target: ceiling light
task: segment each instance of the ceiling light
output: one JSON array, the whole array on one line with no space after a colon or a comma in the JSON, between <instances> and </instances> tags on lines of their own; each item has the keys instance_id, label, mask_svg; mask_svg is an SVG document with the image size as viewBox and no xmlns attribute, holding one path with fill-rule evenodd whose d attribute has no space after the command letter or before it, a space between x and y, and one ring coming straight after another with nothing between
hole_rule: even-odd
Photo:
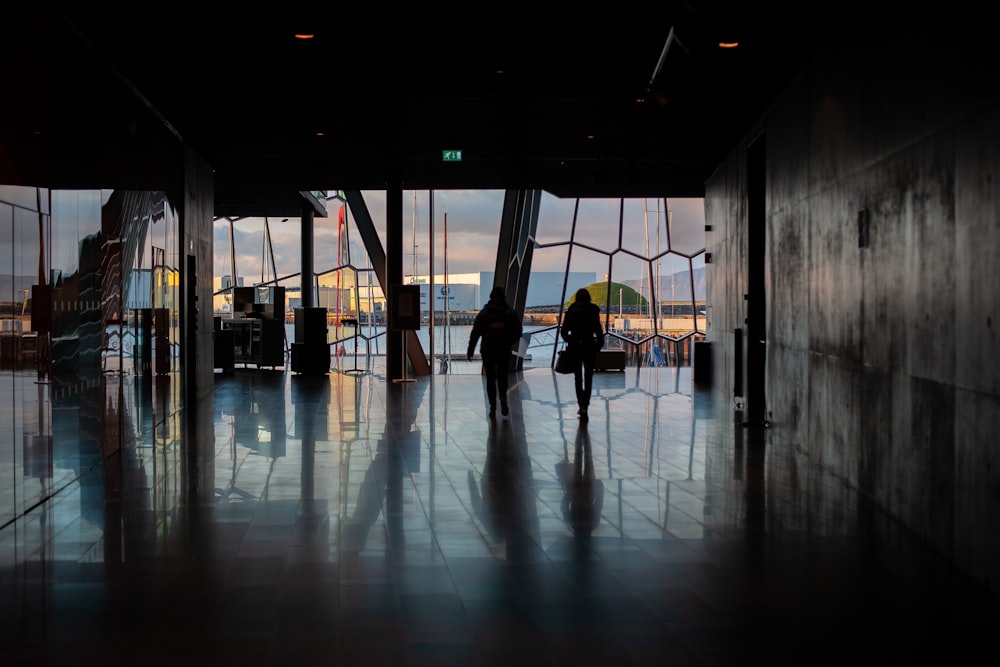
<instances>
[{"instance_id":1,"label":"ceiling light","mask_svg":"<svg viewBox=\"0 0 1000 667\"><path fill-rule=\"evenodd\" d=\"M297 33L293 36L297 39L302 40L308 40L314 38L314 34L310 33Z\"/></svg>"},{"instance_id":2,"label":"ceiling light","mask_svg":"<svg viewBox=\"0 0 1000 667\"><path fill-rule=\"evenodd\" d=\"M739 42L734 41L732 42L719 42L719 47L726 49L735 48L739 46Z\"/></svg>"}]
</instances>

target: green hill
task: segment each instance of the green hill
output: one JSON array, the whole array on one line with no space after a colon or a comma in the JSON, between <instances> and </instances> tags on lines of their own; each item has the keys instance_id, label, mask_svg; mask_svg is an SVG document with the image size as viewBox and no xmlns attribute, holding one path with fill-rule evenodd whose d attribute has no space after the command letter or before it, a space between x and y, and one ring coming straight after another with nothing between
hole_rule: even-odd
<instances>
[{"instance_id":1,"label":"green hill","mask_svg":"<svg viewBox=\"0 0 1000 667\"><path fill-rule=\"evenodd\" d=\"M610 287L611 299L609 304L613 307L620 306L644 306L648 305L647 299L643 297L633 288L621 283L611 282ZM608 302L607 296L610 286L605 282L598 282L585 287L591 294L592 302L603 308ZM575 294L566 302L566 308L575 301Z\"/></svg>"}]
</instances>

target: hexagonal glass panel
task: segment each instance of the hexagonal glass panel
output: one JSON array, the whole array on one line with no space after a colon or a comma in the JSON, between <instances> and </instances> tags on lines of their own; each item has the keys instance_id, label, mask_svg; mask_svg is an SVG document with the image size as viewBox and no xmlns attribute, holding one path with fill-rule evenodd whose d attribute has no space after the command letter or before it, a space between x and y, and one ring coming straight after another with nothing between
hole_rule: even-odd
<instances>
[{"instance_id":1,"label":"hexagonal glass panel","mask_svg":"<svg viewBox=\"0 0 1000 667\"><path fill-rule=\"evenodd\" d=\"M360 294L358 288L357 271L352 266L331 271L318 276L317 306L327 309L327 325L328 341L335 344L357 335L360 322Z\"/></svg>"},{"instance_id":2,"label":"hexagonal glass panel","mask_svg":"<svg viewBox=\"0 0 1000 667\"><path fill-rule=\"evenodd\" d=\"M624 252L619 252L612 255L611 284L609 311L611 315L611 329L621 332L639 329L647 334L652 333L651 296L649 262Z\"/></svg>"},{"instance_id":3,"label":"hexagonal glass panel","mask_svg":"<svg viewBox=\"0 0 1000 667\"><path fill-rule=\"evenodd\" d=\"M629 198L623 200L622 248L642 257L649 258L668 248L665 225L666 213L663 207L662 198Z\"/></svg>"},{"instance_id":4,"label":"hexagonal glass panel","mask_svg":"<svg viewBox=\"0 0 1000 667\"><path fill-rule=\"evenodd\" d=\"M704 251L705 245L705 217L703 200L699 198L672 198L667 200L667 209L668 215L666 220L670 243L669 247L671 251L690 257Z\"/></svg>"},{"instance_id":5,"label":"hexagonal glass panel","mask_svg":"<svg viewBox=\"0 0 1000 667\"><path fill-rule=\"evenodd\" d=\"M619 248L620 228L620 199L616 198L600 199L592 198L580 200L577 212L575 231L573 240L576 244L610 253Z\"/></svg>"},{"instance_id":6,"label":"hexagonal glass panel","mask_svg":"<svg viewBox=\"0 0 1000 667\"><path fill-rule=\"evenodd\" d=\"M576 199L564 199L556 197L548 193L543 193L539 208L539 214L535 238L537 243L544 244L569 242Z\"/></svg>"},{"instance_id":7,"label":"hexagonal glass panel","mask_svg":"<svg viewBox=\"0 0 1000 667\"><path fill-rule=\"evenodd\" d=\"M567 279L565 292L566 298L563 308L574 299L575 292L581 288L589 288L591 295L592 301L598 305L603 312L607 312L607 290L606 286L609 256L580 246L573 246L570 261L570 272Z\"/></svg>"}]
</instances>

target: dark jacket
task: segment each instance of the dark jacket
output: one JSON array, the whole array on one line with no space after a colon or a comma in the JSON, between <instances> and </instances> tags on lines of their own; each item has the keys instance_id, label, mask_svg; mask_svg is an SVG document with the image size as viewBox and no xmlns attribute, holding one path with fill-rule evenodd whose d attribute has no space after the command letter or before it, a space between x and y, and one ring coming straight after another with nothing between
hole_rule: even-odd
<instances>
[{"instance_id":1,"label":"dark jacket","mask_svg":"<svg viewBox=\"0 0 1000 667\"><path fill-rule=\"evenodd\" d=\"M480 353L484 358L492 356L510 354L514 345L518 342L522 334L522 323L516 312L502 299L491 299L477 315L474 321L467 349L467 355L472 356L476 345L481 339Z\"/></svg>"},{"instance_id":2,"label":"dark jacket","mask_svg":"<svg viewBox=\"0 0 1000 667\"><path fill-rule=\"evenodd\" d=\"M594 354L603 347L605 335L602 327L599 307L595 303L575 302L566 309L560 332L560 336L574 351L585 354Z\"/></svg>"}]
</instances>

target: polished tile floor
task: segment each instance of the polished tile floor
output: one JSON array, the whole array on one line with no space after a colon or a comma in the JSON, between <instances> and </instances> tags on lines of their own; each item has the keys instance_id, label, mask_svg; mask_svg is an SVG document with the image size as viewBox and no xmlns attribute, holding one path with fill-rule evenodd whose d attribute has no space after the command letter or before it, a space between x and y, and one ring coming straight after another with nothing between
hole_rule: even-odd
<instances>
[{"instance_id":1,"label":"polished tile floor","mask_svg":"<svg viewBox=\"0 0 1000 667\"><path fill-rule=\"evenodd\" d=\"M0 377L0 410L7 416L0 463L0 665L749 665L922 664L933 655L952 665L970 662L997 637L996 602L843 486L770 449L771 432L741 427L729 401L693 384L689 367L597 374L589 422L578 421L571 378L536 368L512 375L511 416L490 423L479 374L438 375L393 383L377 370L313 376L241 368L216 376L215 395L179 411L177 379L110 376L61 382L9 371Z\"/></svg>"}]
</instances>

